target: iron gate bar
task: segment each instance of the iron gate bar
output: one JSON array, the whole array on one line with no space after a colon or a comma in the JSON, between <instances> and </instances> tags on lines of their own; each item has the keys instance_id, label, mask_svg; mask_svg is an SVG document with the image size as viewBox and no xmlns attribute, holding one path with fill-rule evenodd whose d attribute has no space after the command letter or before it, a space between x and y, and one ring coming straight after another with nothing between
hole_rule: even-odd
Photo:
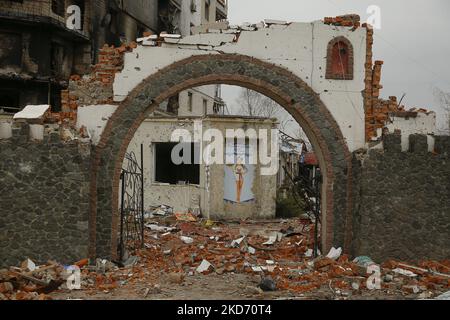
<instances>
[{"instance_id":1,"label":"iron gate bar","mask_svg":"<svg viewBox=\"0 0 450 320\"><path fill-rule=\"evenodd\" d=\"M143 146L141 143L141 154L140 165L134 152L125 154L125 164L120 176L121 180L121 194L120 217L120 233L119 252L120 260L123 261L125 255L126 249L134 250L144 247L144 178L143 155Z\"/></svg>"}]
</instances>

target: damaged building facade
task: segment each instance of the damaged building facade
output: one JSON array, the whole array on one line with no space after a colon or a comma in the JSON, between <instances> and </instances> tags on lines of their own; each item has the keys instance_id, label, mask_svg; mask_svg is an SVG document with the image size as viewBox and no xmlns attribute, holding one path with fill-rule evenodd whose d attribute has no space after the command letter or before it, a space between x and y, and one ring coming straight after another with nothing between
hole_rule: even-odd
<instances>
[{"instance_id":1,"label":"damaged building facade","mask_svg":"<svg viewBox=\"0 0 450 320\"><path fill-rule=\"evenodd\" d=\"M108 0L93 1L87 0L44 0L40 1L28 0L19 1L3 0L0 4L0 38L2 45L0 53L0 113L15 113L27 105L38 104L49 104L55 112L62 111L67 112L71 110L63 110L61 104L61 90L67 88L69 77L74 74L81 75L89 73L91 65L97 63L99 49L106 43L118 46L123 42L130 42L146 32L158 32L158 0L136 1L128 0L124 1ZM67 27L67 22L74 13L69 8L75 4L80 10L80 29Z\"/></svg>"},{"instance_id":2,"label":"damaged building facade","mask_svg":"<svg viewBox=\"0 0 450 320\"><path fill-rule=\"evenodd\" d=\"M367 25L360 25L358 16L350 15L308 23L288 23L283 21L267 20L262 23L235 27L220 23L203 26L194 35L182 37L165 34L144 36L135 44L116 48L106 47L99 52L104 58L95 70L93 78L75 79L67 98L76 106L77 118L78 144L85 139L92 141L89 170L84 172L82 157L74 156L77 166L68 161L65 167L46 180L51 185L58 185L63 173L77 172L84 183L89 183L89 188L77 187L80 197L89 201L89 212L81 212L67 205L71 197L61 192L45 200L58 214L58 220L51 227L28 206L8 203L2 196L2 206L6 212L0 219L0 225L7 235L0 243L0 255L9 264L20 261L31 243L37 243L31 257L41 260L50 252L54 258L70 262L86 256L114 258L117 245L118 221L118 191L124 156L135 134L150 115L168 98L194 87L224 83L244 86L263 93L284 107L300 124L313 145L323 178L322 201L322 251L326 253L333 245L353 255L368 255L376 259L396 258L405 260L449 258L449 187L450 167L449 163L450 137L435 135L435 115L422 109L407 109L398 105L394 96L387 100L380 99L382 61L372 61L373 30ZM35 178L36 173L29 165L40 166L56 148L69 148L69 144L56 139L56 134L45 135L42 142L30 141L27 123L18 128L13 128L9 138L0 141L0 159L4 159L19 147L26 149L28 144L49 144L54 147L33 148L34 160L13 164L2 160L0 170L7 178L0 181L1 190L20 190L22 197L32 204L45 187L36 190L23 182ZM47 246L41 235L62 240L79 236L88 223L89 238L74 251L62 256L57 243ZM92 86L98 81L104 84L102 88L104 95L97 101L75 88L84 86L86 81ZM79 228L62 218L72 214L85 224ZM102 75L102 68L113 67L113 76ZM15 223L25 215L30 223ZM82 119L100 119L94 125Z\"/></svg>"},{"instance_id":3,"label":"damaged building facade","mask_svg":"<svg viewBox=\"0 0 450 320\"><path fill-rule=\"evenodd\" d=\"M272 129L276 127L276 120L270 119L219 115L210 114L202 117L190 116L179 117L157 116L146 119L137 131L128 148L128 153L140 154L140 146L143 145L144 159L144 194L146 207L157 207L162 205L173 208L175 213L200 212L204 218L212 219L274 218L275 213L276 183L276 175L264 176L260 174L261 169L260 165L234 163L229 165L220 163L208 164L204 160L196 162L210 143L205 141L198 143L188 143L187 147L191 149L192 162L186 164L176 165L172 163L172 150L177 146L178 142L171 142L172 134L177 130L186 130L193 138L196 131L201 131L205 134L209 129L217 130L226 138L226 130L245 130L252 129L258 132L262 129L270 133ZM249 150L249 141L244 141L242 146L238 140L231 146L227 146L226 153L237 154L239 148ZM266 139L271 139L270 134Z\"/></svg>"}]
</instances>

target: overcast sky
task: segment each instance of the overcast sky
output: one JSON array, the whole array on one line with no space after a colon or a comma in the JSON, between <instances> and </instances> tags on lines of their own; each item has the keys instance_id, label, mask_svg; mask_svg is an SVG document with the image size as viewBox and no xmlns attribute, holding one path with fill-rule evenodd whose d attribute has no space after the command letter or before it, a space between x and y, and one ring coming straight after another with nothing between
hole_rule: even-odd
<instances>
[{"instance_id":1,"label":"overcast sky","mask_svg":"<svg viewBox=\"0 0 450 320\"><path fill-rule=\"evenodd\" d=\"M245 22L255 23L268 18L284 20L295 22L309 22L322 19L327 16L335 16L350 13L358 13L364 22L368 18L367 9L370 5L378 5L381 9L381 30L376 30L374 40L374 59L384 61L382 76L383 91L381 96L386 97L393 95L400 97L405 93L404 104L411 107L424 107L438 112L438 117L443 118L442 109L433 94L433 88L437 87L450 93L450 0L374 0L370 1L362 0L229 0L229 19L231 24L241 24ZM229 102L235 99L235 90L224 89L224 98Z\"/></svg>"}]
</instances>

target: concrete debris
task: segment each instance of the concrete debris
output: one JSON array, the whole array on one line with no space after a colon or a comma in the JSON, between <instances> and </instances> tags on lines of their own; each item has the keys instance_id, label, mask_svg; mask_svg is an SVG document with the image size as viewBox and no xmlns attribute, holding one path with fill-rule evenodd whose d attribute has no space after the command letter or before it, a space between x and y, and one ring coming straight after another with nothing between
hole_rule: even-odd
<instances>
[{"instance_id":1,"label":"concrete debris","mask_svg":"<svg viewBox=\"0 0 450 320\"><path fill-rule=\"evenodd\" d=\"M105 259L96 259L95 269L97 273L103 273L103 274L113 270L117 268L117 266L113 263L112 262Z\"/></svg>"},{"instance_id":2,"label":"concrete debris","mask_svg":"<svg viewBox=\"0 0 450 320\"><path fill-rule=\"evenodd\" d=\"M450 300L450 291L448 291L445 293L440 295L435 299L438 300Z\"/></svg>"},{"instance_id":3,"label":"concrete debris","mask_svg":"<svg viewBox=\"0 0 450 320\"><path fill-rule=\"evenodd\" d=\"M194 241L194 239L189 237L181 236L180 239L186 244L192 244Z\"/></svg>"},{"instance_id":4,"label":"concrete debris","mask_svg":"<svg viewBox=\"0 0 450 320\"><path fill-rule=\"evenodd\" d=\"M245 236L238 239L234 240L233 240L230 246L230 247L234 248L238 248L241 244L245 238Z\"/></svg>"},{"instance_id":5,"label":"concrete debris","mask_svg":"<svg viewBox=\"0 0 450 320\"><path fill-rule=\"evenodd\" d=\"M50 108L50 105L28 105L21 111L15 114L13 119L16 120L42 120Z\"/></svg>"},{"instance_id":6,"label":"concrete debris","mask_svg":"<svg viewBox=\"0 0 450 320\"><path fill-rule=\"evenodd\" d=\"M173 214L173 208L169 206L164 205L160 205L162 206L150 207L148 211L145 212L145 219L147 220L152 218L156 216L165 216Z\"/></svg>"},{"instance_id":7,"label":"concrete debris","mask_svg":"<svg viewBox=\"0 0 450 320\"><path fill-rule=\"evenodd\" d=\"M263 245L272 245L276 243L277 242L281 241L282 237L283 239L283 234L280 232L273 232L269 237L268 241L264 242Z\"/></svg>"},{"instance_id":8,"label":"concrete debris","mask_svg":"<svg viewBox=\"0 0 450 320\"><path fill-rule=\"evenodd\" d=\"M391 270L395 273L403 275L409 277L417 277L417 274L414 273L408 270L403 269L399 268L395 268L397 269Z\"/></svg>"},{"instance_id":9,"label":"concrete debris","mask_svg":"<svg viewBox=\"0 0 450 320\"><path fill-rule=\"evenodd\" d=\"M36 270L36 266L34 262L32 260L28 259L26 259L26 260L22 262L21 267L23 270L28 271L34 271Z\"/></svg>"},{"instance_id":10,"label":"concrete debris","mask_svg":"<svg viewBox=\"0 0 450 320\"><path fill-rule=\"evenodd\" d=\"M128 258L123 264L125 268L131 267L137 264L139 260L139 257L135 256L132 256Z\"/></svg>"},{"instance_id":11,"label":"concrete debris","mask_svg":"<svg viewBox=\"0 0 450 320\"><path fill-rule=\"evenodd\" d=\"M182 36L179 34L175 34L161 33L160 36L162 38L178 39L180 39Z\"/></svg>"},{"instance_id":12,"label":"concrete debris","mask_svg":"<svg viewBox=\"0 0 450 320\"><path fill-rule=\"evenodd\" d=\"M199 273L203 273L209 270L211 266L213 265L206 260L203 260L196 270Z\"/></svg>"},{"instance_id":13,"label":"concrete debris","mask_svg":"<svg viewBox=\"0 0 450 320\"><path fill-rule=\"evenodd\" d=\"M330 251L326 257L332 259L332 260L336 260L341 256L342 252L342 248L335 249L337 248L332 247Z\"/></svg>"},{"instance_id":14,"label":"concrete debris","mask_svg":"<svg viewBox=\"0 0 450 320\"><path fill-rule=\"evenodd\" d=\"M148 228L153 231L164 232L164 233L173 231L176 228L166 227L162 227L158 225L154 224L148 224L144 226L147 228Z\"/></svg>"}]
</instances>

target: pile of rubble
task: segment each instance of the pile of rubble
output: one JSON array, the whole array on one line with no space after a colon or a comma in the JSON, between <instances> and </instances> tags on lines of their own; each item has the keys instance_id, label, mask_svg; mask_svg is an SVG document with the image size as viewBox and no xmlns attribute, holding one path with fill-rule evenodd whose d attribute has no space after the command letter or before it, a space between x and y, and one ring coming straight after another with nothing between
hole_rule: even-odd
<instances>
[{"instance_id":1,"label":"pile of rubble","mask_svg":"<svg viewBox=\"0 0 450 320\"><path fill-rule=\"evenodd\" d=\"M145 247L137 251L119 266L109 261L98 259L90 264L86 259L75 264L80 270L80 288L87 296L102 293L109 294L120 288L143 288L142 297L161 293L161 284L167 284L184 286L190 279L211 275L226 275L241 274L260 279L259 287L251 287L253 296L262 298L265 292L272 292L287 296L344 299L361 296L369 297L375 292L382 297L421 299L446 298L450 287L450 261L425 261L416 266L396 261L388 261L380 265L375 264L369 257L358 257L352 260L338 248L334 248L326 255L313 256L314 223L307 219L258 221L216 222L200 219L193 214L180 215L172 214L169 208L161 207L148 216L145 233ZM28 259L18 268L0 271L0 299L48 299L47 294L54 290L67 290L67 268L52 262L45 266L37 267Z\"/></svg>"},{"instance_id":2,"label":"pile of rubble","mask_svg":"<svg viewBox=\"0 0 450 320\"><path fill-rule=\"evenodd\" d=\"M263 222L242 221L235 224L214 224L210 222L184 222L174 221L170 218L158 218L147 226L148 239L146 243L147 248L139 253L141 259L147 263L146 267L153 269L163 269L167 272L189 276L195 273L210 274L237 273L260 274L262 279L260 288L266 291L268 278L273 284L273 290L285 290L296 293L302 294L326 287L334 296L343 298L371 290L368 284L372 281L373 287L382 290L387 294L406 296L415 295L416 298L430 298L449 290L450 284L450 261L428 261L420 263L416 266L394 261L388 261L377 268L372 266L378 266L368 257L361 257L351 260L348 255L342 255L342 250L334 248L325 256L313 257L313 224L308 220L287 220ZM380 276L379 284L373 276L377 271Z\"/></svg>"},{"instance_id":3,"label":"pile of rubble","mask_svg":"<svg viewBox=\"0 0 450 320\"><path fill-rule=\"evenodd\" d=\"M20 267L12 267L8 269L4 269L0 270L0 300L52 300L47 294L59 289L64 282L64 267L57 263L50 261L47 265L41 266L37 266L34 262L28 259L22 263Z\"/></svg>"}]
</instances>

